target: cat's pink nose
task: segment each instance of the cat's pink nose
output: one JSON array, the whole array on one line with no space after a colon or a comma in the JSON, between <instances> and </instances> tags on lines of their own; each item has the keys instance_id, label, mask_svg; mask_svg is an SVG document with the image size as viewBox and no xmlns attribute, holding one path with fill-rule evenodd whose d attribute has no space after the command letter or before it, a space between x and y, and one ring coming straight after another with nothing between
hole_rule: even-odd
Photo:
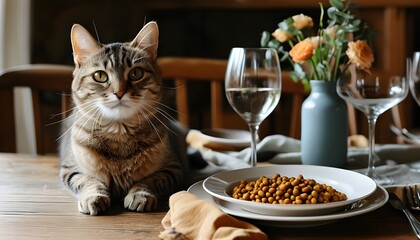
<instances>
[{"instance_id":1,"label":"cat's pink nose","mask_svg":"<svg viewBox=\"0 0 420 240\"><path fill-rule=\"evenodd\" d=\"M114 93L117 97L120 101L121 99L124 95L126 92L127 91L123 91L121 90L117 92L114 92Z\"/></svg>"}]
</instances>

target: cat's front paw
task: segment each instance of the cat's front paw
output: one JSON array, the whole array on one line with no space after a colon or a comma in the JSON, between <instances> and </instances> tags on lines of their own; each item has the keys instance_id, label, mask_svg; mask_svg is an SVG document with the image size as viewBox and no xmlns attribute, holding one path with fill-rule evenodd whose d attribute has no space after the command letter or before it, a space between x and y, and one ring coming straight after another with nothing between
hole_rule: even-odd
<instances>
[{"instance_id":1,"label":"cat's front paw","mask_svg":"<svg viewBox=\"0 0 420 240\"><path fill-rule=\"evenodd\" d=\"M80 213L88 214L93 216L105 211L111 206L111 201L110 196L106 195L103 195L95 194L93 195L85 196L80 199L78 203L78 208Z\"/></svg>"},{"instance_id":2,"label":"cat's front paw","mask_svg":"<svg viewBox=\"0 0 420 240\"><path fill-rule=\"evenodd\" d=\"M132 211L142 212L149 211L153 210L156 206L157 204L157 200L156 196L151 193L144 190L138 190L138 191L131 193L130 193L125 197L124 202L124 207Z\"/></svg>"}]
</instances>

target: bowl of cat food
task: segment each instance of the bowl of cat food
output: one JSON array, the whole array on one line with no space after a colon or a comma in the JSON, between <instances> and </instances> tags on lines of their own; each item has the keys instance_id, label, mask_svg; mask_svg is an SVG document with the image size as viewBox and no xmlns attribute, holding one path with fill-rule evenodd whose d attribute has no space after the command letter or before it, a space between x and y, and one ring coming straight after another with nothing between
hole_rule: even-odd
<instances>
[{"instance_id":1,"label":"bowl of cat food","mask_svg":"<svg viewBox=\"0 0 420 240\"><path fill-rule=\"evenodd\" d=\"M310 216L326 214L342 210L367 197L373 193L376 189L376 183L370 178L362 174L343 169L329 167L305 165L272 165L228 171L216 174L209 177L203 181L203 189L214 198L215 202L222 201L227 201L235 204L245 210L253 213L276 216Z\"/></svg>"}]
</instances>

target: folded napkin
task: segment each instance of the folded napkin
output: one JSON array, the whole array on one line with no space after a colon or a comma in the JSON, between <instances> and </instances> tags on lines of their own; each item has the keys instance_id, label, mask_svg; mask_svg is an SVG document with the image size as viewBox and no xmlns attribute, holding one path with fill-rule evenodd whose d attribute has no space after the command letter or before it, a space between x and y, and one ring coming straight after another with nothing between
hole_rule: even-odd
<instances>
[{"instance_id":1,"label":"folded napkin","mask_svg":"<svg viewBox=\"0 0 420 240\"><path fill-rule=\"evenodd\" d=\"M166 240L196 240L204 239L225 240L244 239L263 240L267 239L266 234L253 225L236 219L226 214L211 203L205 200L200 199L194 195L185 191L181 191L172 195L169 200L170 209L162 221L165 231L160 234L159 238Z\"/></svg>"},{"instance_id":2,"label":"folded napkin","mask_svg":"<svg viewBox=\"0 0 420 240\"><path fill-rule=\"evenodd\" d=\"M282 135L270 135L261 140L257 145L258 157L258 161L266 161L277 164L301 164L300 140L295 139ZM239 151L219 151L207 148L200 148L190 147L187 154L190 156L194 155L195 159L199 157L213 167L219 167L228 170L248 167L247 162L250 158L251 154L251 150L249 147ZM376 154L382 159L391 159L398 163L407 163L420 160L420 145L398 144L388 144L382 145L378 144L374 146ZM360 163L366 166L368 151L366 145L366 141L365 137L358 135L349 137L348 159L350 164L349 168L354 169L358 168Z\"/></svg>"}]
</instances>

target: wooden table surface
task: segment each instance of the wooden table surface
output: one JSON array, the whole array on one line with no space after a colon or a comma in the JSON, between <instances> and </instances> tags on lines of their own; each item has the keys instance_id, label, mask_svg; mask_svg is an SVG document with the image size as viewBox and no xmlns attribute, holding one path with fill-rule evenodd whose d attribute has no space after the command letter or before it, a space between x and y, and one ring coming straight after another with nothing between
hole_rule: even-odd
<instances>
[{"instance_id":1,"label":"wooden table surface","mask_svg":"<svg viewBox=\"0 0 420 240\"><path fill-rule=\"evenodd\" d=\"M63 188L58 178L58 171L59 159L54 156L33 156L1 153L0 158L0 239L159 239L158 235L163 229L160 221L166 213L166 209L150 213L140 213L128 212L118 206L114 206L112 210L101 216L86 216L78 212L75 198ZM415 238L407 220L402 212L393 209L391 205L387 204L381 208L369 213L345 219L326 225L304 228L287 228L259 226L272 239L392 239L401 240Z\"/></svg>"}]
</instances>

